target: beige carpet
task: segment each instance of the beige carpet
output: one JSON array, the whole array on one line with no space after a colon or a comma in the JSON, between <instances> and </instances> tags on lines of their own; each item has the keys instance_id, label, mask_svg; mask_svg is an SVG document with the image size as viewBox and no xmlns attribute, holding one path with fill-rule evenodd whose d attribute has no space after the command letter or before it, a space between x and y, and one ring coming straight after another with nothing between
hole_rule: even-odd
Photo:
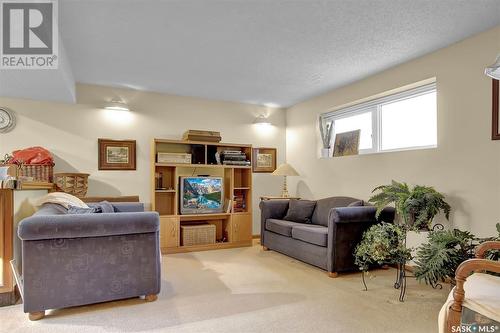
<instances>
[{"instance_id":1,"label":"beige carpet","mask_svg":"<svg viewBox=\"0 0 500 333\"><path fill-rule=\"evenodd\" d=\"M399 292L392 287L395 276L395 269L375 271L373 278L368 280L369 292L363 291L359 273L340 276L336 279L329 278L325 272L272 251L263 252L258 245L254 247L163 256L162 290L157 302L149 303L136 299L51 311L45 319L32 323L22 311L22 305L0 308L0 332L233 332L372 332L425 333L437 331L437 315L449 291L449 287L445 286L444 290L434 290L430 286L420 285L413 280L409 281L406 303L397 302Z\"/></svg>"}]
</instances>

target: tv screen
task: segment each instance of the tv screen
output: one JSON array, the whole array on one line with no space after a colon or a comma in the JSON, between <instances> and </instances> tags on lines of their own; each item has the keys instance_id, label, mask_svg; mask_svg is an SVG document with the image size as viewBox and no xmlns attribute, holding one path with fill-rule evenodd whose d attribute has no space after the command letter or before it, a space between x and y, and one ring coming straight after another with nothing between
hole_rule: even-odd
<instances>
[{"instance_id":1,"label":"tv screen","mask_svg":"<svg viewBox=\"0 0 500 333\"><path fill-rule=\"evenodd\" d=\"M191 214L214 213L223 212L223 181L221 177L181 177L180 186L181 184L181 214Z\"/></svg>"}]
</instances>

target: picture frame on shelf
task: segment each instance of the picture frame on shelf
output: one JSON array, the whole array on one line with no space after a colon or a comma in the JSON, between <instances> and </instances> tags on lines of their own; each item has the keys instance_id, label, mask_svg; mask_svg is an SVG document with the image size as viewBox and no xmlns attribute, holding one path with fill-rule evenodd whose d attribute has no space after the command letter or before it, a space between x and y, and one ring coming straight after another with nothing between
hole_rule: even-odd
<instances>
[{"instance_id":1,"label":"picture frame on shelf","mask_svg":"<svg viewBox=\"0 0 500 333\"><path fill-rule=\"evenodd\" d=\"M499 103L500 87L499 80L493 79L492 80L492 140L500 140L500 113Z\"/></svg>"},{"instance_id":2,"label":"picture frame on shelf","mask_svg":"<svg viewBox=\"0 0 500 333\"><path fill-rule=\"evenodd\" d=\"M358 155L359 151L360 130L355 130L348 132L340 133L336 134L335 139L333 157L345 156L354 155Z\"/></svg>"},{"instance_id":3,"label":"picture frame on shelf","mask_svg":"<svg viewBox=\"0 0 500 333\"><path fill-rule=\"evenodd\" d=\"M98 138L98 170L136 170L136 140L115 140Z\"/></svg>"},{"instance_id":4,"label":"picture frame on shelf","mask_svg":"<svg viewBox=\"0 0 500 333\"><path fill-rule=\"evenodd\" d=\"M255 173L271 173L275 171L277 166L277 148L253 148L252 151L253 158L252 159L252 171Z\"/></svg>"}]
</instances>

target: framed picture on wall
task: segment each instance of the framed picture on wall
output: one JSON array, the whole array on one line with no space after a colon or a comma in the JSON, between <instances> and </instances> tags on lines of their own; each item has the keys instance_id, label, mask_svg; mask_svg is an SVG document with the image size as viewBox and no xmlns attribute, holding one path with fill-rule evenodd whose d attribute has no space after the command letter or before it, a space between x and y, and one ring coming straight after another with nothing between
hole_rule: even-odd
<instances>
[{"instance_id":1,"label":"framed picture on wall","mask_svg":"<svg viewBox=\"0 0 500 333\"><path fill-rule=\"evenodd\" d=\"M500 123L499 125L500 120L499 111L500 113L499 104L499 90L500 88L499 81L500 80L492 79L492 140L500 140Z\"/></svg>"},{"instance_id":2,"label":"framed picture on wall","mask_svg":"<svg viewBox=\"0 0 500 333\"><path fill-rule=\"evenodd\" d=\"M98 139L99 152L98 161L98 170L136 170L136 140L120 140L102 139Z\"/></svg>"},{"instance_id":3,"label":"framed picture on wall","mask_svg":"<svg viewBox=\"0 0 500 333\"><path fill-rule=\"evenodd\" d=\"M253 148L252 155L252 171L258 173L272 173L276 169L277 157L277 148Z\"/></svg>"}]
</instances>

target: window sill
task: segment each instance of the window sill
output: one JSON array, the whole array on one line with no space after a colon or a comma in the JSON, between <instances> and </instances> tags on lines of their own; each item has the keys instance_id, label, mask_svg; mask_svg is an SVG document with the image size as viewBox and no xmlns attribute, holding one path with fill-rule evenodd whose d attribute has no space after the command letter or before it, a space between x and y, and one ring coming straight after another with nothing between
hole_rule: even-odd
<instances>
[{"instance_id":1,"label":"window sill","mask_svg":"<svg viewBox=\"0 0 500 333\"><path fill-rule=\"evenodd\" d=\"M438 147L437 145L434 145L430 146L425 146L397 149L378 151L368 151L360 152L359 154L355 155L335 156L323 157L321 156L317 158L319 159L332 159L348 157L362 156L375 155L390 153L406 152L417 151L426 150L437 149Z\"/></svg>"}]
</instances>

